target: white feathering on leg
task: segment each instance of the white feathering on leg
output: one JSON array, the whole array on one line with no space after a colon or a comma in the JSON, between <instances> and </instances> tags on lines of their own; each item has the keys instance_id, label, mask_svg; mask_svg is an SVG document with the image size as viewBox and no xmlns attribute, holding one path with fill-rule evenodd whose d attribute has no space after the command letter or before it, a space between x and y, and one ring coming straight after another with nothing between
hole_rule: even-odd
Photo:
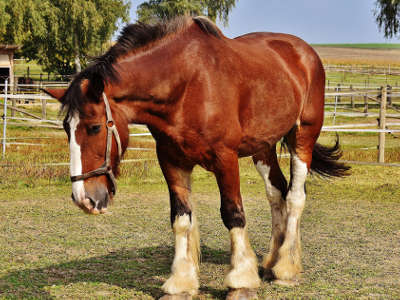
<instances>
[{"instance_id":1,"label":"white feathering on leg","mask_svg":"<svg viewBox=\"0 0 400 300\"><path fill-rule=\"evenodd\" d=\"M231 269L225 279L224 285L235 289L242 288L258 288L260 285L260 279L258 275L257 259L250 245L246 228L241 228L237 227L230 230L232 255L231 256Z\"/></svg>"},{"instance_id":2,"label":"white feathering on leg","mask_svg":"<svg viewBox=\"0 0 400 300\"><path fill-rule=\"evenodd\" d=\"M199 252L199 236L196 222L193 215L191 223L190 216L186 214L182 216L177 216L173 225L173 228L175 236L175 255L172 266L172 273L169 279L164 284L162 287L163 291L168 294L174 294L187 293L191 295L197 294L199 284L197 272L198 272Z\"/></svg>"}]
</instances>

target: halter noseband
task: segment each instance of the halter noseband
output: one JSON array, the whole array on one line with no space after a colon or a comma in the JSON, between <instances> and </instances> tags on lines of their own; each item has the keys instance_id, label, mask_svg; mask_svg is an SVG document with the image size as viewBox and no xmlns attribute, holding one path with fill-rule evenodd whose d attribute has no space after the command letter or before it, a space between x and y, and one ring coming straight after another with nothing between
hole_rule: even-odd
<instances>
[{"instance_id":1,"label":"halter noseband","mask_svg":"<svg viewBox=\"0 0 400 300\"><path fill-rule=\"evenodd\" d=\"M118 159L120 159L122 154L122 150L121 143L118 131L113 120L109 102L104 92L103 93L103 98L105 105L107 121L106 120L107 134L107 143L104 163L98 168L92 171L79 175L70 177L71 181L73 182L93 177L102 175L106 175L110 180L112 184L112 194L115 195L117 186L115 177L112 170L111 160L110 155L111 157L112 139L112 135L114 135L116 142L118 150Z\"/></svg>"}]
</instances>

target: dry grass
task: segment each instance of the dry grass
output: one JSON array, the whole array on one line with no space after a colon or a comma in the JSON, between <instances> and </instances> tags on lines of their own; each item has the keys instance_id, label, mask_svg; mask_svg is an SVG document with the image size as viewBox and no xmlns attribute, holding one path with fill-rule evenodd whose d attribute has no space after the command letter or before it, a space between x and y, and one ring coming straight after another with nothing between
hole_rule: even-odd
<instances>
[{"instance_id":1,"label":"dry grass","mask_svg":"<svg viewBox=\"0 0 400 300\"><path fill-rule=\"evenodd\" d=\"M400 49L369 49L347 48L343 48L320 46L315 46L314 48L320 56L325 64L348 64L379 65L383 65L400 66Z\"/></svg>"},{"instance_id":2,"label":"dry grass","mask_svg":"<svg viewBox=\"0 0 400 300\"><path fill-rule=\"evenodd\" d=\"M169 208L168 193L160 171L155 168L152 175L139 178L134 182L120 181L120 190L110 214L97 217L85 215L71 204L69 197L69 184L42 186L12 190L3 189L0 198L0 247L2 251L0 258L0 299L52 299L56 298L95 299L156 299L162 295L160 287L168 275L173 255L173 241L169 223ZM264 282L259 291L260 299L331 298L339 299L358 298L400 298L400 253L399 168L354 167L352 177L328 182L310 178L307 185L308 199L302 221L303 251L305 273L300 286L293 288L284 288ZM219 216L219 196L213 175L197 168L194 175L193 194L200 226L202 244L201 287L198 299L223 299L226 291L222 285L223 279L229 268L229 235ZM251 241L259 259L268 249L271 218L265 196L263 184L249 159L241 160L241 184Z\"/></svg>"},{"instance_id":3,"label":"dry grass","mask_svg":"<svg viewBox=\"0 0 400 300\"><path fill-rule=\"evenodd\" d=\"M156 161L131 163L121 166L120 189L110 214L97 217L87 216L71 204L67 167L41 167L36 164L45 162L68 161L68 146L63 132L11 129L12 135L53 136L52 142L42 148L9 146L6 163L14 166L0 168L0 215L0 299L52 299L56 298L95 299L156 299L162 295L160 287L168 275L173 255L173 240L170 232L168 191ZM354 167L352 177L328 182L310 178L307 185L308 199L302 222L305 272L300 287L284 288L264 282L259 292L260 298L400 298L400 233L399 188L400 168L366 167ZM223 279L229 268L229 236L219 217L219 196L213 175L198 168L194 174L193 197L199 217L202 240L201 290L198 299L223 299L226 291L222 285ZM263 185L249 158L241 161L241 184L252 244L259 258L267 251L271 219ZM341 141L347 159L376 161L376 150L360 150L360 147L376 146L377 135L341 134ZM391 159L400 161L399 139L388 137L389 152L395 154ZM154 142L148 138L137 138L131 141L131 147L154 147ZM155 158L155 153L130 151L126 158ZM319 141L324 144L332 144L333 134L324 134ZM288 176L288 160L282 157L281 163ZM354 122L348 118L337 118L339 123Z\"/></svg>"}]
</instances>

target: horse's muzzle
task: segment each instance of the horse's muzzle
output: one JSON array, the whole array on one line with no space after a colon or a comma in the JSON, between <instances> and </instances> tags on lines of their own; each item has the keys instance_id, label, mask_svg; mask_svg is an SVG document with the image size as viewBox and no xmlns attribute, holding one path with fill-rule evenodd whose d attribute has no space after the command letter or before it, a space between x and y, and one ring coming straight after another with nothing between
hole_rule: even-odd
<instances>
[{"instance_id":1,"label":"horse's muzzle","mask_svg":"<svg viewBox=\"0 0 400 300\"><path fill-rule=\"evenodd\" d=\"M74 195L72 193L71 197L74 203L86 213L91 214L97 215L98 214L102 214L107 212L107 207L109 200L109 195L107 191L107 189L102 189L100 190L96 190L95 193L91 193L85 192L85 198L83 199L75 199Z\"/></svg>"}]
</instances>

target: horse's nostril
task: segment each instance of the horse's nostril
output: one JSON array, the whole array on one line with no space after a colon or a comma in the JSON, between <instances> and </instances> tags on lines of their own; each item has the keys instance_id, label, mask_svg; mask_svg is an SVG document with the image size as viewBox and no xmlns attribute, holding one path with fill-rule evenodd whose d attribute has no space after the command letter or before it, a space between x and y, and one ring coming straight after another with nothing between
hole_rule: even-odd
<instances>
[{"instance_id":1,"label":"horse's nostril","mask_svg":"<svg viewBox=\"0 0 400 300\"><path fill-rule=\"evenodd\" d=\"M96 205L97 203L96 208L100 210L101 210L101 209L103 206L103 202L101 201L97 201Z\"/></svg>"},{"instance_id":2,"label":"horse's nostril","mask_svg":"<svg viewBox=\"0 0 400 300\"><path fill-rule=\"evenodd\" d=\"M86 197L89 199L90 203L94 209L95 207L96 209L96 207L98 203L98 201L94 201L91 197Z\"/></svg>"}]
</instances>

